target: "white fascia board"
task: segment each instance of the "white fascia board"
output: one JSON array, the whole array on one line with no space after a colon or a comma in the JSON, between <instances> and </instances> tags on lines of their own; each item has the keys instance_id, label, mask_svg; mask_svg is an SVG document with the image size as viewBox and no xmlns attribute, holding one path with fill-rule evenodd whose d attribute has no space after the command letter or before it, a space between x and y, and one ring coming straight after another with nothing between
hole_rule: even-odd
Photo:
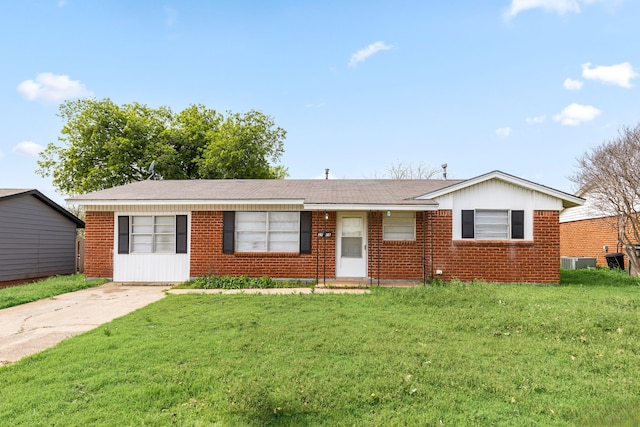
<instances>
[{"instance_id":1,"label":"white fascia board","mask_svg":"<svg viewBox=\"0 0 640 427\"><path fill-rule=\"evenodd\" d=\"M304 210L311 210L342 211L438 211L438 204L428 205L406 205L384 204L304 204Z\"/></svg>"},{"instance_id":2,"label":"white fascia board","mask_svg":"<svg viewBox=\"0 0 640 427\"><path fill-rule=\"evenodd\" d=\"M67 199L66 202L71 205L94 206L108 205L129 206L168 205L166 206L189 205L210 205L208 206L241 204L244 205L281 205L286 206L297 205L301 206L305 203L303 199L254 199L246 200L242 199L238 200L225 199L221 200L165 200L158 199L152 200L132 200L112 199L108 200L104 199L100 200L79 200Z\"/></svg>"},{"instance_id":3,"label":"white fascia board","mask_svg":"<svg viewBox=\"0 0 640 427\"><path fill-rule=\"evenodd\" d=\"M483 175L479 176L417 197L418 200L425 199L432 199L493 179L498 179L508 183L545 194L563 200L563 207L579 206L585 203L585 199L526 180L498 171L494 171Z\"/></svg>"}]
</instances>

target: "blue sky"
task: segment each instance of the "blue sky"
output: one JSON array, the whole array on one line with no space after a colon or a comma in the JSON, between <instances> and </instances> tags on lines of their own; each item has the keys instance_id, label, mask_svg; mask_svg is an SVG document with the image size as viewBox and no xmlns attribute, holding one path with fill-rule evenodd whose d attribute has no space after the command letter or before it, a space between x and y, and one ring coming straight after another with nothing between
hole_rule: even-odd
<instances>
[{"instance_id":1,"label":"blue sky","mask_svg":"<svg viewBox=\"0 0 640 427\"><path fill-rule=\"evenodd\" d=\"M431 1L326 1L294 0L252 1L14 0L4 3L0 17L0 187L36 188L60 202L50 180L36 175L38 151L51 142L56 142L63 124L57 114L61 101L81 97L110 98L118 104L137 102L156 107L163 105L179 111L193 103L222 111L244 112L254 108L272 116L288 132L282 162L293 178L317 178L329 167L333 178L382 178L391 165L403 163L437 168L447 162L449 178L469 178L497 169L568 192L576 190L567 178L575 170L576 158L589 148L616 137L621 126L635 126L640 119L638 90L640 67L640 2L629 0L511 0L439 2Z\"/></svg>"}]
</instances>

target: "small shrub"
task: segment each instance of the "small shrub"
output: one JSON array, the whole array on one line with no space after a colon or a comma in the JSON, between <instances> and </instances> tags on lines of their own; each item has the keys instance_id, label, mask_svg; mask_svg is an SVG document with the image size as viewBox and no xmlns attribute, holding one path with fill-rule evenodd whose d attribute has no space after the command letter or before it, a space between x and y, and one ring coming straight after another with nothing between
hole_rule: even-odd
<instances>
[{"instance_id":1,"label":"small shrub","mask_svg":"<svg viewBox=\"0 0 640 427\"><path fill-rule=\"evenodd\" d=\"M243 289L258 288L260 289L275 288L313 287L316 283L302 280L277 280L266 276L260 277L234 276L204 276L177 286L176 288L191 289Z\"/></svg>"}]
</instances>

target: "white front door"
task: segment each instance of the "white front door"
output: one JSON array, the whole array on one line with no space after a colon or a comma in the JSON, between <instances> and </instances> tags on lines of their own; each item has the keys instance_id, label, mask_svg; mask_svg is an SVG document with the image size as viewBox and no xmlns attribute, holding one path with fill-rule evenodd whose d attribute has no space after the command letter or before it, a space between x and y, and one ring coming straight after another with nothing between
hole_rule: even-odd
<instances>
[{"instance_id":1,"label":"white front door","mask_svg":"<svg viewBox=\"0 0 640 427\"><path fill-rule=\"evenodd\" d=\"M366 244L367 240L366 231L366 213L355 212L357 213L338 213L337 221L336 268L336 277L356 277L360 278L367 277L367 249Z\"/></svg>"}]
</instances>

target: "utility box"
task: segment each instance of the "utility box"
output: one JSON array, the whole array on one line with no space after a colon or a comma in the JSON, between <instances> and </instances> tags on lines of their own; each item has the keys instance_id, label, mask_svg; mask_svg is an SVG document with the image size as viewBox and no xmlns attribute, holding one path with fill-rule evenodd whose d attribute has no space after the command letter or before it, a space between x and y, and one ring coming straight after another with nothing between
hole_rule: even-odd
<instances>
[{"instance_id":1,"label":"utility box","mask_svg":"<svg viewBox=\"0 0 640 427\"><path fill-rule=\"evenodd\" d=\"M596 258L588 257L561 257L561 268L563 269L572 270L588 268L595 268L597 262Z\"/></svg>"},{"instance_id":2,"label":"utility box","mask_svg":"<svg viewBox=\"0 0 640 427\"><path fill-rule=\"evenodd\" d=\"M608 268L617 268L623 270L625 270L624 258L624 254L622 253L613 253L605 255L606 262L607 261Z\"/></svg>"}]
</instances>

